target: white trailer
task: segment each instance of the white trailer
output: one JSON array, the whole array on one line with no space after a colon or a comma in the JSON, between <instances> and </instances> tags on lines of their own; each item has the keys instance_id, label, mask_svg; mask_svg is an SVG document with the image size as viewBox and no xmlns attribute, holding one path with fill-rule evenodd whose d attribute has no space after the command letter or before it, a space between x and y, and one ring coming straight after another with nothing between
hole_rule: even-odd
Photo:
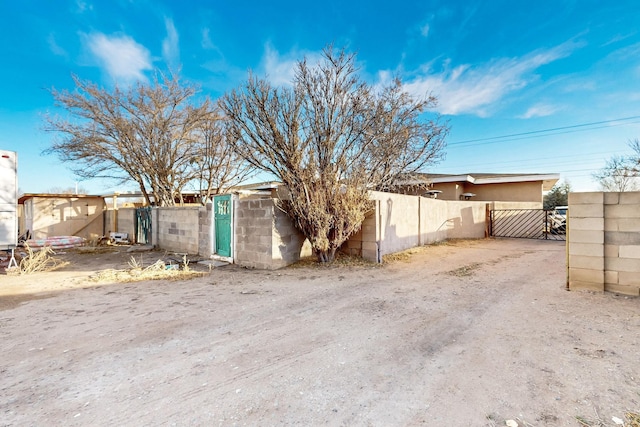
<instances>
[{"instance_id":1,"label":"white trailer","mask_svg":"<svg viewBox=\"0 0 640 427\"><path fill-rule=\"evenodd\" d=\"M18 239L18 212L17 208L18 198L17 169L17 153L12 151L0 150L0 250L11 250L17 247Z\"/></svg>"}]
</instances>

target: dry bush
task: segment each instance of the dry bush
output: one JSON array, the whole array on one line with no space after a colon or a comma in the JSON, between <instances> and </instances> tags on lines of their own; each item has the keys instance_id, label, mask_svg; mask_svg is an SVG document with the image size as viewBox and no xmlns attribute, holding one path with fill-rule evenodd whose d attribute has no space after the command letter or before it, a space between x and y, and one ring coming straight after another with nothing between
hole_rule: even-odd
<instances>
[{"instance_id":1,"label":"dry bush","mask_svg":"<svg viewBox=\"0 0 640 427\"><path fill-rule=\"evenodd\" d=\"M174 264L166 265L164 261L160 259L147 267L143 267L142 262L137 260L132 256L128 262L129 269L123 270L110 269L101 271L91 276L90 279L99 282L130 282L148 280L180 280L203 276L207 273L193 270L189 267L189 263L185 255L181 264Z\"/></svg>"},{"instance_id":2,"label":"dry bush","mask_svg":"<svg viewBox=\"0 0 640 427\"><path fill-rule=\"evenodd\" d=\"M8 270L6 274L17 275L31 274L37 272L42 272L53 271L69 264L69 262L52 257L55 253L51 247L46 246L39 250L35 251L27 245L23 246L27 252L27 256L23 257L18 268L13 268Z\"/></svg>"}]
</instances>

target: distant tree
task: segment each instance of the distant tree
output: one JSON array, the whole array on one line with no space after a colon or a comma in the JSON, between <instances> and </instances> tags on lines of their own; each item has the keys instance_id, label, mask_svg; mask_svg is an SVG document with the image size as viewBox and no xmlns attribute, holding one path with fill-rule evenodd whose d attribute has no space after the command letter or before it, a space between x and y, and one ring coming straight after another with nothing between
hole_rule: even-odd
<instances>
[{"instance_id":1,"label":"distant tree","mask_svg":"<svg viewBox=\"0 0 640 427\"><path fill-rule=\"evenodd\" d=\"M65 118L47 116L45 130L57 132L59 136L45 153L54 153L63 161L73 164L72 170L81 178L111 178L121 183L132 181L138 185L148 205L152 197L158 206L170 206L182 202L181 193L185 188L196 187L206 197L237 184L248 176L249 166L232 150L224 122L214 103L207 98L199 101L195 100L196 86L182 84L176 77L155 79L150 84L138 83L128 88L108 90L74 76L76 91L51 91L57 106L69 113Z\"/></svg>"},{"instance_id":2,"label":"distant tree","mask_svg":"<svg viewBox=\"0 0 640 427\"><path fill-rule=\"evenodd\" d=\"M224 96L221 105L235 134L235 147L238 153L256 168L270 173L283 182L289 192L278 203L310 242L320 262L331 262L341 244L359 230L367 212L372 208L367 190L387 188L399 177L418 171L441 158L448 129L436 116L426 120L423 113L437 102L431 95L417 101L404 91L399 80L378 89L362 81L357 74L354 55L327 47L319 64L309 65L305 59L297 63L296 72L292 87L275 88L266 80L250 76L246 84Z\"/></svg>"},{"instance_id":3,"label":"distant tree","mask_svg":"<svg viewBox=\"0 0 640 427\"><path fill-rule=\"evenodd\" d=\"M85 188L81 187L77 187L73 186L75 187L52 187L47 190L48 193L53 194L80 194L84 195L89 194L87 190Z\"/></svg>"},{"instance_id":4,"label":"distant tree","mask_svg":"<svg viewBox=\"0 0 640 427\"><path fill-rule=\"evenodd\" d=\"M571 186L568 181L564 181L556 184L544 197L543 205L544 209L553 209L557 206L568 206L568 195L571 191Z\"/></svg>"},{"instance_id":5,"label":"distant tree","mask_svg":"<svg viewBox=\"0 0 640 427\"><path fill-rule=\"evenodd\" d=\"M605 167L592 174L593 178L599 183L603 191L621 192L630 191L638 191L640 188L640 141L636 139L627 143L634 153L622 156L618 155L614 156L607 160Z\"/></svg>"}]
</instances>

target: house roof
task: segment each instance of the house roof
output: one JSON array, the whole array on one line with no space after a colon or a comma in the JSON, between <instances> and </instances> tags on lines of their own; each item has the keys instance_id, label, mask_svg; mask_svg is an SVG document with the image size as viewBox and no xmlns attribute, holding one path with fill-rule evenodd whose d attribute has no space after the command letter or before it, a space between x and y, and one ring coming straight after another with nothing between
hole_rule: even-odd
<instances>
[{"instance_id":1,"label":"house roof","mask_svg":"<svg viewBox=\"0 0 640 427\"><path fill-rule=\"evenodd\" d=\"M25 193L20 196L18 200L18 204L23 204L27 200L33 198L54 198L58 199L63 198L78 198L76 199L85 198L98 198L102 199L104 196L96 195L77 194L65 193Z\"/></svg>"},{"instance_id":2,"label":"house roof","mask_svg":"<svg viewBox=\"0 0 640 427\"><path fill-rule=\"evenodd\" d=\"M539 173L509 174L487 173L470 173L466 174L455 175L437 174L422 174L430 183L442 183L465 182L477 185L488 184L513 183L522 182L542 181L543 185L543 191L547 191L551 189L560 178L560 174L554 173L547 173L543 174Z\"/></svg>"}]
</instances>

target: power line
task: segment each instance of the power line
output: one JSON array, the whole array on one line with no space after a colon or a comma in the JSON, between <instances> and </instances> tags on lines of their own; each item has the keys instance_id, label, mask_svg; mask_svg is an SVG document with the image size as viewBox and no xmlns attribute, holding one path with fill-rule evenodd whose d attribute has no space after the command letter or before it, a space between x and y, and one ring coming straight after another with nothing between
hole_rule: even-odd
<instances>
[{"instance_id":1,"label":"power line","mask_svg":"<svg viewBox=\"0 0 640 427\"><path fill-rule=\"evenodd\" d=\"M594 127L592 126L601 125L640 119L640 115L616 119L567 126L538 130L506 135L491 137L459 141L446 144L449 145L461 145L465 144L472 145L483 145L493 143L534 138L544 136L555 135L574 132L606 128L611 126L602 126ZM618 123L612 126L628 125L636 123L640 123L639 121L628 123ZM586 127L590 127L587 129L581 129Z\"/></svg>"}]
</instances>

